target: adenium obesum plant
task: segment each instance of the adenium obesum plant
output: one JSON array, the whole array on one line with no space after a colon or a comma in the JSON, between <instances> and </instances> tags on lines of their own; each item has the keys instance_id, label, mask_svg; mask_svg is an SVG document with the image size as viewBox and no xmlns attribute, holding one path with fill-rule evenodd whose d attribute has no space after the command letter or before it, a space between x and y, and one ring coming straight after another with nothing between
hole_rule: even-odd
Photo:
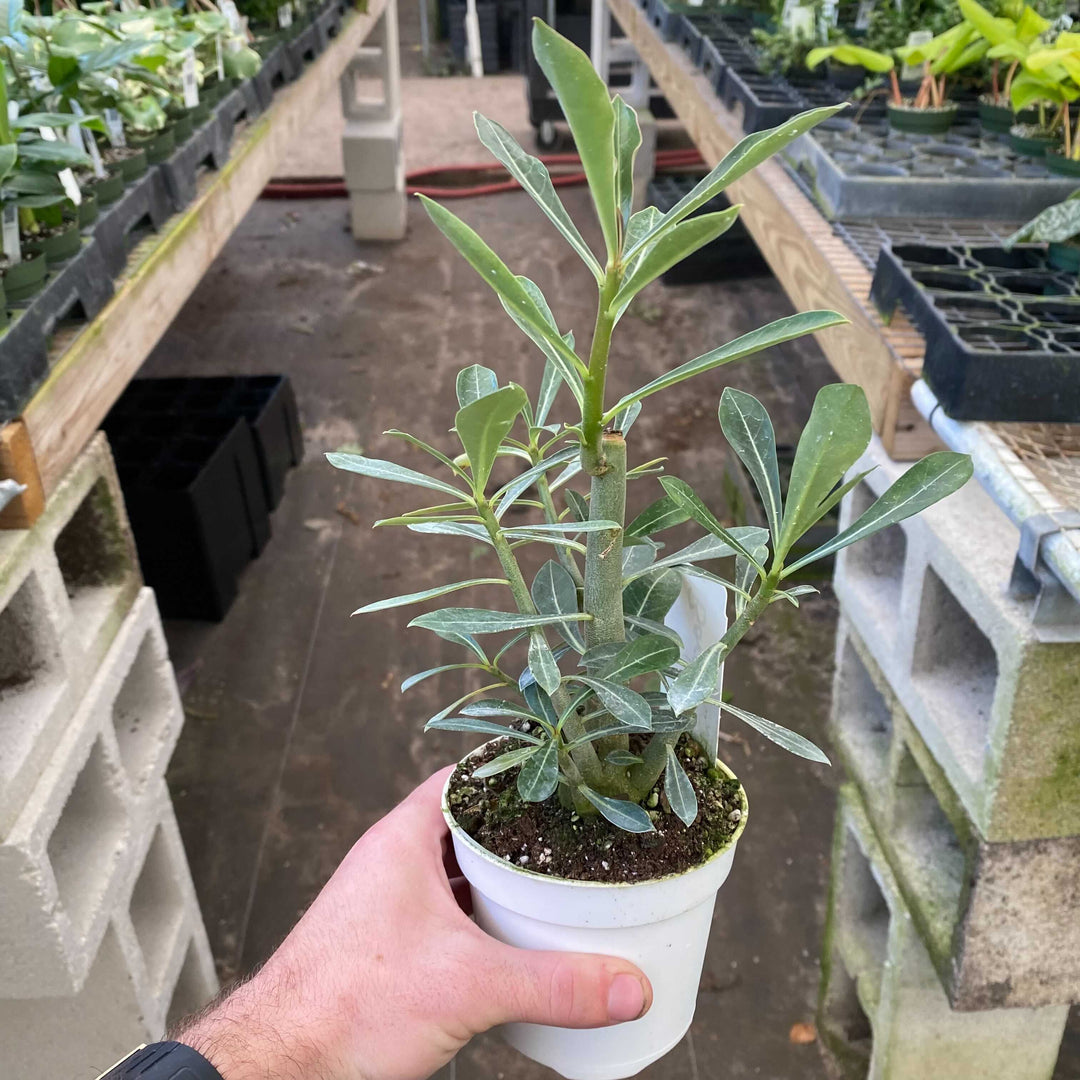
<instances>
[{"instance_id":1,"label":"adenium obesum plant","mask_svg":"<svg viewBox=\"0 0 1080 1080\"><path fill-rule=\"evenodd\" d=\"M558 797L581 814L601 814L621 829L643 833L654 828L642 802L662 775L670 807L688 827L698 814L694 790L673 750L703 702L711 702L798 755L828 761L811 742L716 696L720 665L769 605L779 600L795 603L813 587L787 582L797 570L926 507L959 487L972 473L965 456L939 452L914 466L852 526L812 553L787 563L793 544L861 478L843 479L871 440L870 418L863 391L849 384L822 389L797 449L786 499L781 494L772 425L762 405L751 395L727 388L719 404L720 427L758 485L770 528L724 527L684 481L664 475L663 495L625 525L627 480L659 471L655 461L628 467L626 437L645 399L679 382L792 339L846 322L837 312L813 311L782 318L676 367L610 404L605 394L613 331L635 295L664 271L729 228L740 209L688 216L732 182L838 109L820 108L745 139L666 215L651 207L632 214L632 168L641 135L634 111L607 90L584 53L539 21L533 29L534 53L558 96L580 154L607 249L603 262L591 251L560 201L543 165L524 151L500 125L476 115L479 139L532 196L596 278L599 300L589 352L579 357L572 333L562 332L536 284L514 275L476 233L447 209L424 200L433 221L497 294L508 314L546 357L537 398L478 364L458 374L455 431L464 453L454 457L403 431L390 432L429 454L440 466L437 476L342 451L327 456L340 469L437 491L439 502L377 523L488 544L502 576L467 580L370 604L361 613L421 602L476 585L506 585L514 610L443 607L411 621L464 648L465 661L412 676L402 689L443 671L471 667L491 679L440 711L426 727L507 737L517 746L474 771L477 778L517 768L517 791L526 802ZM723 583L734 597L735 618L723 638L691 657L664 620L688 574ZM669 555L653 536L690 519L703 526L706 536ZM517 548L536 542L555 549L529 586L517 561ZM493 491L490 479L497 458L521 459L529 467ZM575 407L568 423L551 420L553 406L572 399ZM534 522L506 524L507 512L514 506L534 512ZM699 564L733 559L733 572L721 577ZM565 486L579 472L590 479L588 496ZM480 641L501 634L509 637L492 653Z\"/></svg>"}]
</instances>

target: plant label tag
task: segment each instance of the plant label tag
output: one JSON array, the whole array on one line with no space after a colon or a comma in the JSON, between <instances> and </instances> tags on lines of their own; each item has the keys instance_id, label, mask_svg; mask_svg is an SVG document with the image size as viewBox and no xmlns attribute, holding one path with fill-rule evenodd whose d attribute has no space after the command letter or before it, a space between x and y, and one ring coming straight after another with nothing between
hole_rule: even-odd
<instances>
[{"instance_id":1,"label":"plant label tag","mask_svg":"<svg viewBox=\"0 0 1080 1080\"><path fill-rule=\"evenodd\" d=\"M836 0L824 0L821 9L821 19L824 24L829 27L833 27L837 26L838 20L838 5Z\"/></svg>"},{"instance_id":2,"label":"plant label tag","mask_svg":"<svg viewBox=\"0 0 1080 1080\"><path fill-rule=\"evenodd\" d=\"M194 50L189 48L185 53L181 71L181 78L184 104L187 109L195 108L199 102L199 95L196 71L196 60Z\"/></svg>"},{"instance_id":3,"label":"plant label tag","mask_svg":"<svg viewBox=\"0 0 1080 1080\"><path fill-rule=\"evenodd\" d=\"M83 150L83 145L82 130L80 125L76 123L68 126L65 130L65 137L69 144L81 151Z\"/></svg>"},{"instance_id":4,"label":"plant label tag","mask_svg":"<svg viewBox=\"0 0 1080 1080\"><path fill-rule=\"evenodd\" d=\"M239 13L234 0L221 0L219 8L222 15L226 18L230 31L234 34L238 34L242 33L242 26Z\"/></svg>"},{"instance_id":5,"label":"plant label tag","mask_svg":"<svg viewBox=\"0 0 1080 1080\"><path fill-rule=\"evenodd\" d=\"M107 174L102 161L96 138L93 132L80 125L83 147L91 159L94 174L99 179L105 178ZM81 117L85 115L84 111L77 101L72 100L71 104L75 114Z\"/></svg>"},{"instance_id":6,"label":"plant label tag","mask_svg":"<svg viewBox=\"0 0 1080 1080\"><path fill-rule=\"evenodd\" d=\"M103 118L106 128L106 133L110 143L115 148L121 148L126 146L126 138L120 113L115 108L105 108L103 112Z\"/></svg>"},{"instance_id":7,"label":"plant label tag","mask_svg":"<svg viewBox=\"0 0 1080 1080\"><path fill-rule=\"evenodd\" d=\"M8 107L8 121L11 123L18 118L20 106L18 102L9 99L7 109Z\"/></svg>"},{"instance_id":8,"label":"plant label tag","mask_svg":"<svg viewBox=\"0 0 1080 1080\"><path fill-rule=\"evenodd\" d=\"M684 659L690 662L723 637L728 625L726 612L727 590L723 585L708 580L684 576L680 595L664 620L666 625L677 632L684 643ZM718 756L720 717L720 706L703 703L697 707L693 734L714 761ZM723 681L722 665L716 687L711 697L720 701Z\"/></svg>"},{"instance_id":9,"label":"plant label tag","mask_svg":"<svg viewBox=\"0 0 1080 1080\"><path fill-rule=\"evenodd\" d=\"M223 81L225 76L222 41L221 34L215 36L215 56L217 75L219 81Z\"/></svg>"},{"instance_id":10,"label":"plant label tag","mask_svg":"<svg viewBox=\"0 0 1080 1080\"><path fill-rule=\"evenodd\" d=\"M907 47L927 44L934 38L932 31L925 29L910 32L906 42ZM913 65L903 64L899 76L901 80L909 80L921 78L923 74L923 64Z\"/></svg>"},{"instance_id":11,"label":"plant label tag","mask_svg":"<svg viewBox=\"0 0 1080 1080\"><path fill-rule=\"evenodd\" d=\"M816 40L815 12L811 6L795 6L791 12L788 25L789 34L797 41L810 42Z\"/></svg>"},{"instance_id":12,"label":"plant label tag","mask_svg":"<svg viewBox=\"0 0 1080 1080\"><path fill-rule=\"evenodd\" d=\"M781 16L781 26L786 30L790 30L792 13L798 5L798 0L784 0Z\"/></svg>"},{"instance_id":13,"label":"plant label tag","mask_svg":"<svg viewBox=\"0 0 1080 1080\"><path fill-rule=\"evenodd\" d=\"M875 0L860 0L854 25L855 30L865 31L869 29L871 19L875 4Z\"/></svg>"},{"instance_id":14,"label":"plant label tag","mask_svg":"<svg viewBox=\"0 0 1080 1080\"><path fill-rule=\"evenodd\" d=\"M284 29L291 27L293 20L293 7L291 2L286 2L279 7L277 12L279 28Z\"/></svg>"},{"instance_id":15,"label":"plant label tag","mask_svg":"<svg viewBox=\"0 0 1080 1080\"><path fill-rule=\"evenodd\" d=\"M19 224L17 207L13 204L7 204L3 206L2 217L2 238L3 254L12 265L21 262L21 249Z\"/></svg>"},{"instance_id":16,"label":"plant label tag","mask_svg":"<svg viewBox=\"0 0 1080 1080\"><path fill-rule=\"evenodd\" d=\"M59 179L69 200L76 206L80 206L83 199L81 190L71 168L67 168L58 173L58 179Z\"/></svg>"}]
</instances>

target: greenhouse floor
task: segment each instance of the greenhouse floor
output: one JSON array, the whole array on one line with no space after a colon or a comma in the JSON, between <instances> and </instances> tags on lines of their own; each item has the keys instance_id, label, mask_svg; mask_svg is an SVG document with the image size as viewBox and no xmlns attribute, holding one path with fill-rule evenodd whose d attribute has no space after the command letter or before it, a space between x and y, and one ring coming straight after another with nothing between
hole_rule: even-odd
<instances>
[{"instance_id":1,"label":"greenhouse floor","mask_svg":"<svg viewBox=\"0 0 1080 1080\"><path fill-rule=\"evenodd\" d=\"M400 610L351 619L348 613L367 601L469 575L476 554L467 547L370 527L371 520L416 504L396 490L334 471L321 454L347 443L415 466L416 456L381 432L395 426L443 443L455 409L453 383L458 368L479 361L534 389L542 363L487 290L413 203L407 238L398 245L355 244L346 230L344 201L258 202L145 366L146 375L282 372L290 375L298 397L306 442L305 462L291 474L268 547L243 575L239 598L221 624L171 622L167 629L188 716L168 777L220 974L226 982L251 970L273 950L358 836L434 769L461 754L468 743L456 735L422 735L423 720L462 691L457 680L428 680L403 697L397 689L405 675L447 660L449 646L406 628ZM754 817L717 906L695 1023L675 1052L643 1074L653 1078L817 1078L825 1075L816 1047L790 1039L791 1025L813 1021L836 773L785 754L747 730L732 731L723 751L746 783ZM738 385L764 398L783 438L790 440L831 371L812 341L793 343L651 399L630 439L634 462L662 456L717 510L723 508L723 450L714 406L724 385ZM617 331L610 388L616 395L729 338L791 311L787 299L771 278L736 279L727 284L649 289ZM823 741L831 678L835 605L826 586L799 611L779 604L728 665L725 685L742 705ZM587 337L591 323L589 275L522 193L455 202L453 209L488 238L513 268L539 282L563 325ZM426 104L410 143L408 166L455 159L469 142L471 104L490 96L517 131L527 132L520 79L406 79L406 121L437 94L443 104L435 123ZM468 1080L552 1076L487 1036L476 1041L439 1075ZM566 204L595 241L586 192L564 190ZM658 495L654 477L631 489L633 513ZM334 153L315 125L299 159ZM483 160L479 145L466 160Z\"/></svg>"}]
</instances>

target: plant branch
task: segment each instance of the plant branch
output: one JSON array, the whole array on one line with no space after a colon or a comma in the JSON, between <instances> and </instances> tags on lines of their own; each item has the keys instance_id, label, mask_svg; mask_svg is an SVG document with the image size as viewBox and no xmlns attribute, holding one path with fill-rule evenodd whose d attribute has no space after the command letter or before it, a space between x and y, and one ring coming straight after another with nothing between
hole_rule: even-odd
<instances>
[{"instance_id":1,"label":"plant branch","mask_svg":"<svg viewBox=\"0 0 1080 1080\"><path fill-rule=\"evenodd\" d=\"M610 308L621 283L621 270L616 266L608 265L600 292L596 321L590 350L589 373L584 382L584 399L582 409L582 466L591 475L596 475L605 468L601 439L602 435L607 363L615 320Z\"/></svg>"}]
</instances>

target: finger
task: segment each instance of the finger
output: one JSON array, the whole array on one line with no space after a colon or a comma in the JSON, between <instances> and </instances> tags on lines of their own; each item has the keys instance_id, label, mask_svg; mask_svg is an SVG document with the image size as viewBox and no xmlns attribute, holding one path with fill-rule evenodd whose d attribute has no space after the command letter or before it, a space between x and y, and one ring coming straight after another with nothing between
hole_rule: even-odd
<instances>
[{"instance_id":1,"label":"finger","mask_svg":"<svg viewBox=\"0 0 1080 1080\"><path fill-rule=\"evenodd\" d=\"M513 948L488 938L485 985L479 988L485 997L491 1025L519 1021L574 1028L594 1028L634 1020L647 1013L652 1001L652 989L648 979L635 965L619 958L580 953L532 951Z\"/></svg>"},{"instance_id":2,"label":"finger","mask_svg":"<svg viewBox=\"0 0 1080 1080\"><path fill-rule=\"evenodd\" d=\"M433 851L437 852L439 861L442 862L444 842L448 839L449 830L442 812L442 794L447 778L455 766L450 765L438 771L421 784L400 803L390 815L408 831L413 838L422 839L426 847L430 841Z\"/></svg>"}]
</instances>

